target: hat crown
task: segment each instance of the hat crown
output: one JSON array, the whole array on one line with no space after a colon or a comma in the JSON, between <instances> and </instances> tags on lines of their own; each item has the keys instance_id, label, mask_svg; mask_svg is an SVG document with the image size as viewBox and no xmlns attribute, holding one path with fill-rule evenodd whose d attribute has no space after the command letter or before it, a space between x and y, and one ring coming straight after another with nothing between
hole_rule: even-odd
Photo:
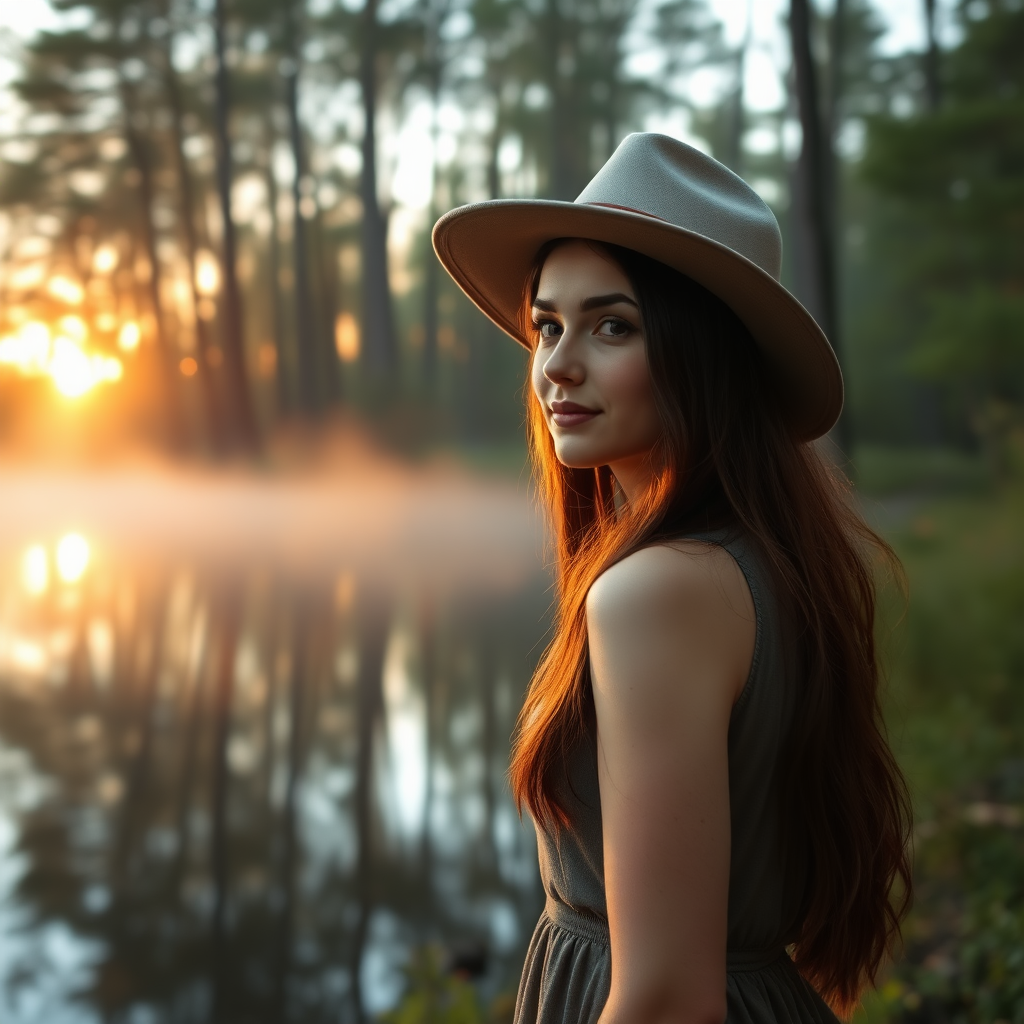
<instances>
[{"instance_id":1,"label":"hat crown","mask_svg":"<svg viewBox=\"0 0 1024 1024\"><path fill-rule=\"evenodd\" d=\"M610 158L574 201L578 204L618 207L651 216L716 241L756 264L778 281L781 273L782 241L777 221L768 206L744 180L717 161L698 150L666 135L636 132L625 137Z\"/></svg>"}]
</instances>

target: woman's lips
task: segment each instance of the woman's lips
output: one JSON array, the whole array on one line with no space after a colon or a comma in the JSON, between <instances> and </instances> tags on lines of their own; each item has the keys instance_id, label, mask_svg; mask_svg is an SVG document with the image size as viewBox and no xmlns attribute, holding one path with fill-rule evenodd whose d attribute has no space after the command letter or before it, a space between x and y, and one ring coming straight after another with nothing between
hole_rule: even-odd
<instances>
[{"instance_id":1,"label":"woman's lips","mask_svg":"<svg viewBox=\"0 0 1024 1024\"><path fill-rule=\"evenodd\" d=\"M551 419L555 425L564 428L568 428L580 425L594 418L599 414L601 410L595 410L570 402L555 401L551 403Z\"/></svg>"}]
</instances>

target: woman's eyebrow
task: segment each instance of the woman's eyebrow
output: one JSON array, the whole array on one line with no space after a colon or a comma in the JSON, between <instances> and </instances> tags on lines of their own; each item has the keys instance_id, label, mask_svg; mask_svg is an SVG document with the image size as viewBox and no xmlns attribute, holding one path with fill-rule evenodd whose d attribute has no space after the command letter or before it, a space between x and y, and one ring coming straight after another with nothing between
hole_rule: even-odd
<instances>
[{"instance_id":1,"label":"woman's eyebrow","mask_svg":"<svg viewBox=\"0 0 1024 1024\"><path fill-rule=\"evenodd\" d=\"M591 297L584 300L580 305L580 311L585 312L597 308L624 303L631 305L638 309L636 301L624 293L613 293L611 294Z\"/></svg>"},{"instance_id":2,"label":"woman's eyebrow","mask_svg":"<svg viewBox=\"0 0 1024 1024\"><path fill-rule=\"evenodd\" d=\"M635 300L623 293L612 293L612 294L590 297L582 301L580 305L580 311L584 312L601 307L624 303L631 305L635 308L638 308ZM532 304L534 308L550 312L556 312L557 308L555 303L551 300L536 298Z\"/></svg>"}]
</instances>

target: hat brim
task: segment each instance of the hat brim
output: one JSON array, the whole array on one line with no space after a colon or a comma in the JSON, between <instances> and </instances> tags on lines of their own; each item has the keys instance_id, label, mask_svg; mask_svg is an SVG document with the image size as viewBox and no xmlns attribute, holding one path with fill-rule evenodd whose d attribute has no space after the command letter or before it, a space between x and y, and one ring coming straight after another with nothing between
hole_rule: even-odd
<instances>
[{"instance_id":1,"label":"hat brim","mask_svg":"<svg viewBox=\"0 0 1024 1024\"><path fill-rule=\"evenodd\" d=\"M619 208L545 200L506 199L478 203L453 209L438 220L432 234L435 253L456 282L485 315L524 347L532 347L521 332L519 320L524 285L540 247L554 238L576 237L623 246L653 258L692 278L725 302L751 332L780 391L780 406L793 434L801 440L812 440L825 434L836 422L843 406L843 381L838 361L824 333L804 307L769 274L737 252L706 237L657 218Z\"/></svg>"}]
</instances>

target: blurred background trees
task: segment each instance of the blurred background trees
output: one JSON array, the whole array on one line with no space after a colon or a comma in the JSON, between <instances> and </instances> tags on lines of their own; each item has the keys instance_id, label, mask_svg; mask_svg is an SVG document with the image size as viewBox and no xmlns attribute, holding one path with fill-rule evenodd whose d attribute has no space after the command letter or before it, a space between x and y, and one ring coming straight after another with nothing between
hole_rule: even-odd
<instances>
[{"instance_id":1,"label":"blurred background trees","mask_svg":"<svg viewBox=\"0 0 1024 1024\"><path fill-rule=\"evenodd\" d=\"M922 0L923 50L893 54L878 47L886 27L869 0L841 0L825 10L803 0L779 7L776 69L785 87L776 107L751 95L754 8L736 3L746 31L727 30L706 0L397 0L393 3L238 0L51 0L63 20L16 45L0 171L0 365L6 390L24 391L25 377L49 375L65 395L102 389L112 431L134 432L180 453L255 453L283 424L319 422L343 412L370 422L403 447L515 444L521 420L515 386L524 361L446 280L429 247L429 226L443 210L471 200L527 195L572 199L628 131L653 128L681 132L749 179L776 211L786 238L786 282L826 327L845 366L850 400L836 439L851 456L866 444L983 451L1000 468L1024 399L1024 306L1020 291L1023 152L1020 131L1024 14L1013 0L942 6ZM414 179L420 207L395 199L398 175ZM12 396L7 420L29 400Z\"/></svg>"},{"instance_id":2,"label":"blurred background trees","mask_svg":"<svg viewBox=\"0 0 1024 1024\"><path fill-rule=\"evenodd\" d=\"M879 1024L1021 1024L1024 952L1024 586L1024 4L1019 0L577 0L40 0L6 3L0 25L0 807L0 1008L5 1020L364 1020L393 1007L392 1019L503 1020L541 896L530 839L502 788L508 736L545 627L541 541L522 481L522 351L485 320L443 273L430 249L429 228L442 212L467 201L530 195L571 200L630 130L665 131L709 151L749 181L775 211L785 238L784 280L827 329L844 365L848 405L834 439L850 459L861 505L903 558L911 602L882 589L894 626L878 638L892 660L887 721L915 795L917 896L904 951L861 1018ZM93 462L140 448L166 456L155 469L131 459L94 473L34 465L42 456ZM329 473L292 471L319 444Z\"/></svg>"},{"instance_id":3,"label":"blurred background trees","mask_svg":"<svg viewBox=\"0 0 1024 1024\"><path fill-rule=\"evenodd\" d=\"M885 324L875 342L903 355L909 373L933 384L939 399L937 435L981 443L998 472L1005 472L1009 435L1019 428L1024 389L1024 234L1024 142L1019 129L1024 109L1024 14L1016 4L997 4L983 17L964 17L962 43L943 57L923 110L909 121L883 115L870 120L864 178L879 194L879 221L873 235L873 251L888 253L886 280L877 307Z\"/></svg>"}]
</instances>

